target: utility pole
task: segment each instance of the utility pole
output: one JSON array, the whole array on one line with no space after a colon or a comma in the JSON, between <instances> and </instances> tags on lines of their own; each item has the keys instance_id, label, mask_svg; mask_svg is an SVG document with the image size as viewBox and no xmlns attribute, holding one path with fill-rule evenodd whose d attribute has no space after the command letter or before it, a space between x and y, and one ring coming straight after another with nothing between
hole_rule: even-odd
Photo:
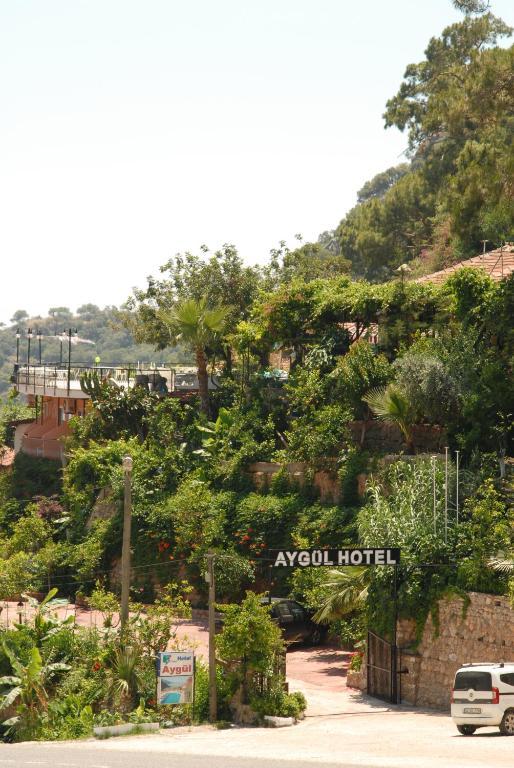
<instances>
[{"instance_id":1,"label":"utility pole","mask_svg":"<svg viewBox=\"0 0 514 768\"><path fill-rule=\"evenodd\" d=\"M207 572L206 577L209 587L208 610L209 648L209 718L210 722L217 722L217 701L216 678L216 660L215 637L215 584L214 561L215 556L213 552L209 551L206 556L207 560Z\"/></svg>"},{"instance_id":2,"label":"utility pole","mask_svg":"<svg viewBox=\"0 0 514 768\"><path fill-rule=\"evenodd\" d=\"M121 629L123 630L128 619L129 613L129 604L130 582L131 558L130 546L131 544L131 520L132 510L131 487L131 476L133 465L133 459L128 455L123 457L122 463L124 474L124 511L123 534L122 550L121 577L121 609L120 613Z\"/></svg>"},{"instance_id":3,"label":"utility pole","mask_svg":"<svg viewBox=\"0 0 514 768\"><path fill-rule=\"evenodd\" d=\"M456 453L456 523L459 524L459 463L460 451L457 450Z\"/></svg>"},{"instance_id":4,"label":"utility pole","mask_svg":"<svg viewBox=\"0 0 514 768\"><path fill-rule=\"evenodd\" d=\"M448 525L448 447L445 447L445 516L444 527L445 543L447 543Z\"/></svg>"}]
</instances>

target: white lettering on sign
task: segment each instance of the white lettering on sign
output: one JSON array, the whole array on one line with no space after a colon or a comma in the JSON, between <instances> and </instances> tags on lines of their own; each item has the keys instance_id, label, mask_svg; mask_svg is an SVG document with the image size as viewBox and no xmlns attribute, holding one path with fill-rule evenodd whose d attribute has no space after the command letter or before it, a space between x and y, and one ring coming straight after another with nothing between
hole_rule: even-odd
<instances>
[{"instance_id":1,"label":"white lettering on sign","mask_svg":"<svg viewBox=\"0 0 514 768\"><path fill-rule=\"evenodd\" d=\"M333 560L329 559L329 554L330 554L326 549L323 554L324 555L323 560L323 565L328 566L333 566L334 564Z\"/></svg>"},{"instance_id":2,"label":"white lettering on sign","mask_svg":"<svg viewBox=\"0 0 514 768\"><path fill-rule=\"evenodd\" d=\"M323 560L323 556L321 551L319 550L314 550L311 555L311 564L314 566L319 566L322 564Z\"/></svg>"},{"instance_id":3,"label":"white lettering on sign","mask_svg":"<svg viewBox=\"0 0 514 768\"><path fill-rule=\"evenodd\" d=\"M336 549L290 550L270 551L275 553L274 566L293 567L349 566L385 566L398 565L400 561L400 549L395 547L373 548L367 548L351 547L353 548Z\"/></svg>"},{"instance_id":4,"label":"white lettering on sign","mask_svg":"<svg viewBox=\"0 0 514 768\"><path fill-rule=\"evenodd\" d=\"M304 566L309 566L311 563L310 553L306 551L301 551L298 555L298 564L301 566L306 567Z\"/></svg>"}]
</instances>

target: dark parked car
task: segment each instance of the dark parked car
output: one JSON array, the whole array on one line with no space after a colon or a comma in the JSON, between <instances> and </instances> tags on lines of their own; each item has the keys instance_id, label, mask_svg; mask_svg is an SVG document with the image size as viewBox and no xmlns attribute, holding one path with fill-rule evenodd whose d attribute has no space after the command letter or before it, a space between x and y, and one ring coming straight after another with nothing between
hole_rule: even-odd
<instances>
[{"instance_id":1,"label":"dark parked car","mask_svg":"<svg viewBox=\"0 0 514 768\"><path fill-rule=\"evenodd\" d=\"M284 638L287 643L302 642L308 644L317 645L325 640L327 632L327 627L313 622L311 613L299 603L294 600L283 598L275 598L271 597L271 616L281 628L283 633ZM264 598L263 603L268 604L268 598Z\"/></svg>"}]
</instances>

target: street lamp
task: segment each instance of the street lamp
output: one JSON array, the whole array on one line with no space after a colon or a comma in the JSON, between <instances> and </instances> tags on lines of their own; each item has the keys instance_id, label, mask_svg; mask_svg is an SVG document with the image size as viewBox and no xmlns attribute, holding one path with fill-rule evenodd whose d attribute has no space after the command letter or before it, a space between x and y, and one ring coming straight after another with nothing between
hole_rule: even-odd
<instances>
[{"instance_id":1,"label":"street lamp","mask_svg":"<svg viewBox=\"0 0 514 768\"><path fill-rule=\"evenodd\" d=\"M67 387L67 394L69 395L70 391L71 373L71 356L72 336L75 337L79 334L77 330L73 331L70 327L68 330L68 356Z\"/></svg>"},{"instance_id":2,"label":"street lamp","mask_svg":"<svg viewBox=\"0 0 514 768\"><path fill-rule=\"evenodd\" d=\"M61 331L63 332L59 335L60 347L60 358L59 362L62 367L63 359L63 344L66 333L66 331Z\"/></svg>"},{"instance_id":3,"label":"street lamp","mask_svg":"<svg viewBox=\"0 0 514 768\"><path fill-rule=\"evenodd\" d=\"M19 353L20 339L21 335L19 329L19 327L16 331L16 363L19 364Z\"/></svg>"},{"instance_id":4,"label":"street lamp","mask_svg":"<svg viewBox=\"0 0 514 768\"><path fill-rule=\"evenodd\" d=\"M31 328L28 328L27 337L28 341L27 358L27 368L29 368L30 364L31 343L34 334L33 333Z\"/></svg>"},{"instance_id":5,"label":"street lamp","mask_svg":"<svg viewBox=\"0 0 514 768\"><path fill-rule=\"evenodd\" d=\"M39 364L41 367L42 361L42 334L39 328L37 331L36 337L38 341L39 351Z\"/></svg>"},{"instance_id":6,"label":"street lamp","mask_svg":"<svg viewBox=\"0 0 514 768\"><path fill-rule=\"evenodd\" d=\"M131 456L125 455L122 460L124 476L124 508L123 531L121 572L121 610L120 615L122 631L125 626L128 619L129 613L130 573L131 565L131 554L130 550L131 536L131 518L132 510L131 487L131 478L133 466L133 460Z\"/></svg>"}]
</instances>

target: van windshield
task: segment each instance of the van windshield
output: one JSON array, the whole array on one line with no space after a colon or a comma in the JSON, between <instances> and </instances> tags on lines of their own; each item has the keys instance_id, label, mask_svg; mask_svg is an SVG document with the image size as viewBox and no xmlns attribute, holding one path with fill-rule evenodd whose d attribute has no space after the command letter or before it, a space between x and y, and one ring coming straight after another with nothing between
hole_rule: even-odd
<instances>
[{"instance_id":1,"label":"van windshield","mask_svg":"<svg viewBox=\"0 0 514 768\"><path fill-rule=\"evenodd\" d=\"M472 689L476 691L492 691L492 680L490 672L475 671L471 670L470 671L457 672L455 680L454 690L467 690Z\"/></svg>"}]
</instances>

